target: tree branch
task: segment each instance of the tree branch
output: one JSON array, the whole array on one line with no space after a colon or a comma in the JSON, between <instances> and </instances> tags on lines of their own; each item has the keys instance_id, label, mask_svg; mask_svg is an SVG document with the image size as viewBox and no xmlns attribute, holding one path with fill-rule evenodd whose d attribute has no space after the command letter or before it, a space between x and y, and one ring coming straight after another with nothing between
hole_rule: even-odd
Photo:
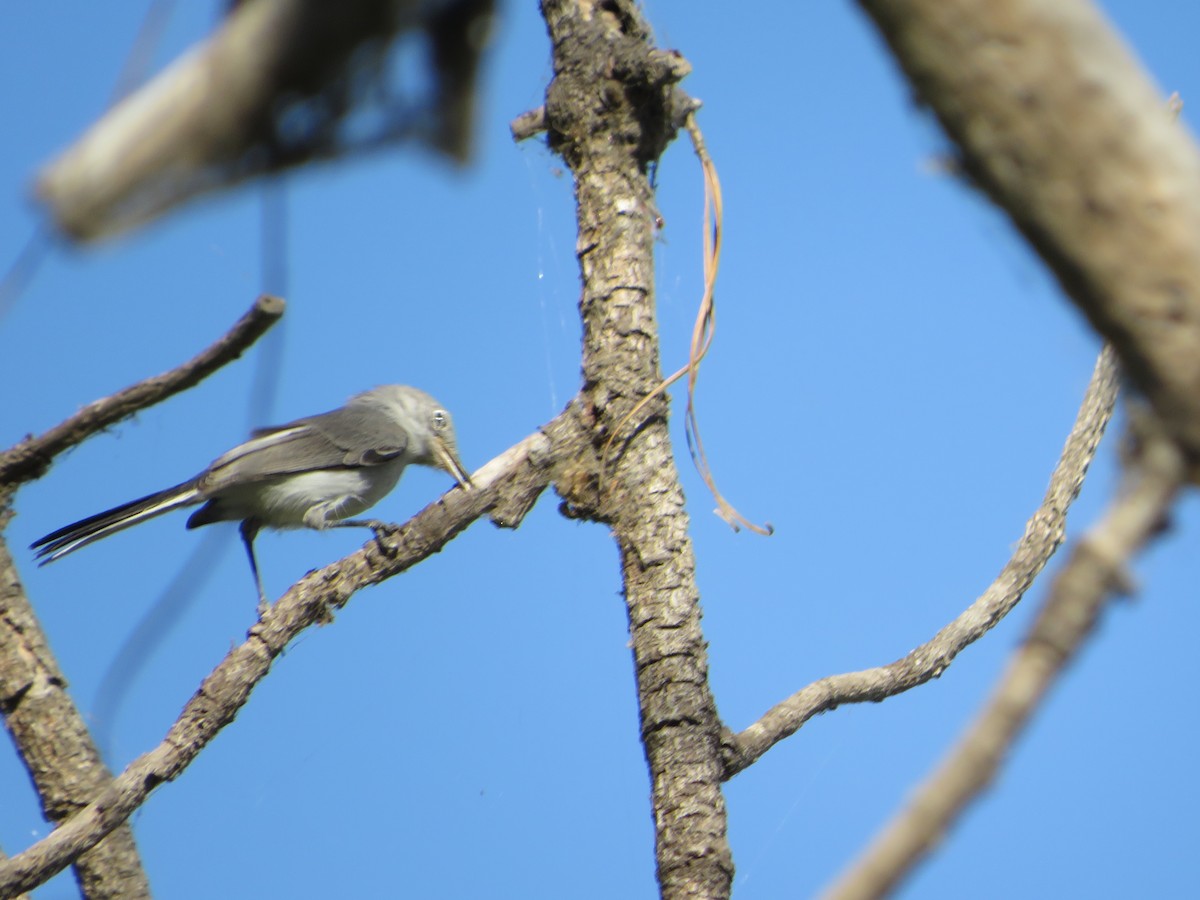
<instances>
[{"instance_id":1,"label":"tree branch","mask_svg":"<svg viewBox=\"0 0 1200 900\"><path fill-rule=\"evenodd\" d=\"M332 609L341 608L356 591L394 576L436 552L479 517L490 512L508 526L515 526L538 492L549 484L557 460L575 458L589 439L574 404L548 425L514 446L473 475L473 490L454 489L382 540L372 539L362 551L311 573L291 588L250 631L245 642L232 650L204 681L159 745L133 762L87 804L46 838L0 864L0 898L37 886L94 846L142 804L155 787L178 776L223 727L230 723L275 659L295 637L311 625L329 622Z\"/></svg>"},{"instance_id":2,"label":"tree branch","mask_svg":"<svg viewBox=\"0 0 1200 900\"><path fill-rule=\"evenodd\" d=\"M261 295L243 317L222 337L193 359L168 372L149 378L107 397L93 402L63 422L37 437L30 436L0 455L0 494L43 475L57 455L77 445L95 433L193 386L223 366L237 359L282 316L286 303L279 297Z\"/></svg>"},{"instance_id":3,"label":"tree branch","mask_svg":"<svg viewBox=\"0 0 1200 900\"><path fill-rule=\"evenodd\" d=\"M111 782L111 773L106 768L84 722L66 690L66 681L44 638L5 542L0 538L0 707L8 730L34 784L47 822L58 824L83 807ZM124 825L75 862L75 874L82 895L90 900L105 898L149 898L150 892L131 829ZM12 512L0 509L0 534Z\"/></svg>"},{"instance_id":4,"label":"tree branch","mask_svg":"<svg viewBox=\"0 0 1200 900\"><path fill-rule=\"evenodd\" d=\"M657 395L638 412L640 418L606 457L603 446L637 404L661 383L654 305L655 202L646 173L675 135L678 120L674 86L688 68L679 55L656 49L635 4L627 0L598 4L577 0L543 0L542 9L551 37L555 77L547 89L544 120L550 146L573 171L578 221L577 253L582 277L583 368L585 409L592 422L592 445L557 482L568 515L609 524L619 549L637 685L642 738L651 780L659 886L663 898L728 898L733 871L721 785L720 724L711 692L688 519L668 434L666 399Z\"/></svg>"},{"instance_id":5,"label":"tree branch","mask_svg":"<svg viewBox=\"0 0 1200 900\"><path fill-rule=\"evenodd\" d=\"M1160 433L1142 436L1142 444L1128 469L1122 491L1103 519L1082 539L1055 580L1049 596L1026 639L1013 658L986 707L951 754L911 801L825 896L831 900L865 900L885 895L929 852L971 800L993 780L1003 760L1054 683L1094 629L1107 600L1128 590L1130 580L1124 568L1133 555L1163 527L1170 505L1182 485L1185 472L1183 456L1173 442Z\"/></svg>"},{"instance_id":6,"label":"tree branch","mask_svg":"<svg viewBox=\"0 0 1200 900\"><path fill-rule=\"evenodd\" d=\"M1115 353L1107 345L1101 352L1077 416L1040 507L1029 520L1020 543L998 577L974 603L927 642L889 665L822 678L780 703L739 734L726 736L726 779L753 764L775 744L796 732L812 717L847 703L878 702L939 677L961 651L988 632L1017 605L1064 539L1066 514L1077 496L1112 413L1119 387Z\"/></svg>"},{"instance_id":7,"label":"tree branch","mask_svg":"<svg viewBox=\"0 0 1200 900\"><path fill-rule=\"evenodd\" d=\"M962 170L1008 214L1097 330L1115 346L1128 377L1146 396L1191 460L1200 458L1200 253L1200 154L1186 130L1173 124L1148 77L1091 2L1076 0L858 0L880 30L921 99L931 106L960 151Z\"/></svg>"}]
</instances>

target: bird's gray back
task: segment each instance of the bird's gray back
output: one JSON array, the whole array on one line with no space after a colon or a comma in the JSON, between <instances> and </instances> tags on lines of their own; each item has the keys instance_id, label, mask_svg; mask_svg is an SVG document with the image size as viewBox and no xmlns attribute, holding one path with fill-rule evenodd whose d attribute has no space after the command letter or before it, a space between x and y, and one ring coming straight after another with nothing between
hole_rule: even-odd
<instances>
[{"instance_id":1,"label":"bird's gray back","mask_svg":"<svg viewBox=\"0 0 1200 900\"><path fill-rule=\"evenodd\" d=\"M204 493L210 495L232 485L268 480L279 476L323 469L377 466L403 456L409 442L407 431L383 411L367 407L353 405L279 426L256 430L250 440L234 448L214 461L200 478L200 485Z\"/></svg>"}]
</instances>

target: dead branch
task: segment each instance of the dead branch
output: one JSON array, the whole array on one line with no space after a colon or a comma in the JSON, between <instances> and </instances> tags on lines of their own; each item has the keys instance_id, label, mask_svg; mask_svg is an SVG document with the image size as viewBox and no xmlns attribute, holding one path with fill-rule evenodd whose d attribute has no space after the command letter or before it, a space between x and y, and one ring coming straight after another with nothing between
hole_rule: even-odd
<instances>
[{"instance_id":1,"label":"dead branch","mask_svg":"<svg viewBox=\"0 0 1200 900\"><path fill-rule=\"evenodd\" d=\"M689 525L667 428L665 396L647 403L617 453L604 460L603 446L633 408L662 382L654 307L654 245L658 215L647 171L674 137L680 123L674 85L688 69L681 56L653 48L649 30L632 0L597 5L583 0L543 0L542 9L552 40L555 77L547 89L544 118L550 146L574 173L582 294L584 401L594 422L592 454L577 460L573 478L557 480L569 515L609 524L620 554L641 720L641 736L650 772L658 879L662 898L729 897L733 868L721 785L720 724L707 679L707 663Z\"/></svg>"},{"instance_id":2,"label":"dead branch","mask_svg":"<svg viewBox=\"0 0 1200 900\"><path fill-rule=\"evenodd\" d=\"M956 747L901 813L892 821L825 896L831 900L867 900L885 895L930 851L965 808L994 779L1004 759L1060 675L1092 633L1108 600L1129 590L1128 562L1163 526L1170 507L1184 480L1184 458L1173 441L1160 432L1140 435L1141 445L1127 469L1122 490L1102 520L1081 540L1057 578L1026 640L1016 653L986 706Z\"/></svg>"},{"instance_id":3,"label":"dead branch","mask_svg":"<svg viewBox=\"0 0 1200 900\"><path fill-rule=\"evenodd\" d=\"M1042 501L1026 526L1025 532L1014 553L997 578L976 601L926 643L886 666L830 676L808 685L773 708L740 733L726 738L726 779L749 767L779 741L792 735L814 716L849 703L878 702L939 677L960 652L987 633L1017 605L1064 539L1067 512L1077 496L1113 411L1119 385L1115 354L1107 345L1101 352L1076 419Z\"/></svg>"},{"instance_id":4,"label":"dead branch","mask_svg":"<svg viewBox=\"0 0 1200 900\"><path fill-rule=\"evenodd\" d=\"M111 782L111 778L84 722L66 690L66 683L25 594L10 553L0 540L0 710L36 788L47 820L57 825L83 807ZM27 438L0 456L0 526L8 522L7 498L24 482L41 476L59 454L114 423L193 385L237 357L283 315L284 301L263 295L227 334L189 362L95 402L41 436ZM129 828L122 827L99 847L79 858L75 869L85 897L149 897L148 885Z\"/></svg>"},{"instance_id":5,"label":"dead branch","mask_svg":"<svg viewBox=\"0 0 1200 900\"><path fill-rule=\"evenodd\" d=\"M39 436L30 436L0 455L0 488L10 491L20 484L40 477L59 454L77 445L95 433L193 386L223 366L237 359L282 316L286 305L281 298L262 294L242 318L222 337L194 358L170 371L146 379L107 397L94 401L66 420Z\"/></svg>"},{"instance_id":6,"label":"dead branch","mask_svg":"<svg viewBox=\"0 0 1200 900\"><path fill-rule=\"evenodd\" d=\"M217 32L112 109L71 147L39 173L36 190L61 230L77 240L101 237L137 225L198 194L235 185L243 179L312 160L416 136L461 162L469 153L476 70L490 20L493 0L347 0L334 4L313 0L245 0L236 4ZM340 139L339 126L356 104L386 92L382 75L390 43L398 33L414 28L429 38L436 95L429 100L429 115L418 117L415 109L380 109L381 126L362 146L349 146Z\"/></svg>"}]
</instances>

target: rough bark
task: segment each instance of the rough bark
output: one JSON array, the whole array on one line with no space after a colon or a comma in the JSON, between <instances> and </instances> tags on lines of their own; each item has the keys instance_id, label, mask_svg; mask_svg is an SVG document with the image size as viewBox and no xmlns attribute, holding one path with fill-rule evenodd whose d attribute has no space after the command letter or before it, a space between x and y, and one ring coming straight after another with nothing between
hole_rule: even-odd
<instances>
[{"instance_id":1,"label":"rough bark","mask_svg":"<svg viewBox=\"0 0 1200 900\"><path fill-rule=\"evenodd\" d=\"M559 483L571 515L609 523L619 549L637 682L642 737L651 778L661 896L727 898L734 868L726 836L726 812L721 789L720 724L707 681L707 663L687 516L668 435L665 399L657 398L643 409L630 437L620 436L606 459L602 447L626 414L661 381L654 304L653 261L656 209L647 171L675 132L678 97L673 86L687 70L677 55L656 50L633 4L622 2L599 5L571 0L544 0L542 6L553 44L554 78L546 93L545 116L549 142L574 172L578 222L577 251L583 282L580 306L583 323L583 394L594 423L594 458L581 462L577 479Z\"/></svg>"},{"instance_id":2,"label":"rough bark","mask_svg":"<svg viewBox=\"0 0 1200 900\"><path fill-rule=\"evenodd\" d=\"M67 692L67 683L44 639L4 541L0 539L0 704L6 725L32 778L47 821L57 824L70 818L112 782L83 720ZM87 898L149 898L149 888L129 826L123 824L94 848L75 860L75 873L82 895ZM0 512L0 531L11 513Z\"/></svg>"}]
</instances>

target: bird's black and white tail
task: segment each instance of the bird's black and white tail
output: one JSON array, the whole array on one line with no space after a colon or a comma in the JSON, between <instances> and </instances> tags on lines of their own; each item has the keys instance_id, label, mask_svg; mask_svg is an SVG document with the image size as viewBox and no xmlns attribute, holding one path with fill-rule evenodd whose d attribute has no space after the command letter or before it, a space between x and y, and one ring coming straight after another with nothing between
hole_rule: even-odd
<instances>
[{"instance_id":1,"label":"bird's black and white tail","mask_svg":"<svg viewBox=\"0 0 1200 900\"><path fill-rule=\"evenodd\" d=\"M197 504L204 499L192 480L124 504L81 520L44 536L32 544L31 548L36 549L40 566L52 562L86 545L144 521L180 507Z\"/></svg>"}]
</instances>

